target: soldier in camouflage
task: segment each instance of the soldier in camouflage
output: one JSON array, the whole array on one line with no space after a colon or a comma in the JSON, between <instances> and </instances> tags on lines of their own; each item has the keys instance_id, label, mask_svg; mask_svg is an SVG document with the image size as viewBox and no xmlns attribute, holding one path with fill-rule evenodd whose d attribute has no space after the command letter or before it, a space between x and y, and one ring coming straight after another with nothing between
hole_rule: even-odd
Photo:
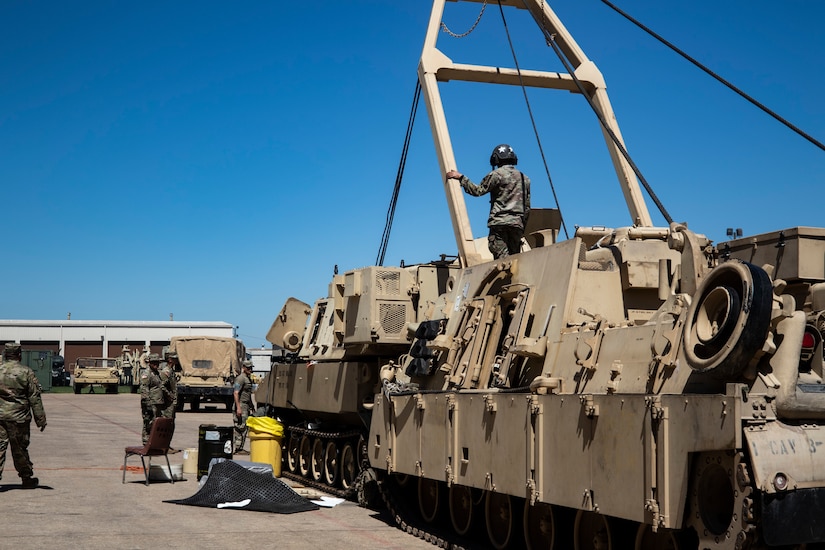
<instances>
[{"instance_id":1,"label":"soldier in camouflage","mask_svg":"<svg viewBox=\"0 0 825 550\"><path fill-rule=\"evenodd\" d=\"M252 394L253 384L251 380L252 368L252 362L246 359L242 365L242 373L234 379L233 393L235 406L234 411L234 430L233 445L234 453L239 454L248 454L248 452L243 450L244 444L248 430L246 425L246 421L253 409Z\"/></svg>"},{"instance_id":2,"label":"soldier in camouflage","mask_svg":"<svg viewBox=\"0 0 825 550\"><path fill-rule=\"evenodd\" d=\"M177 392L176 388L177 378L177 372L175 367L177 363L177 354L173 352L166 355L166 361L160 369L159 374L161 380L163 391L163 406L161 412L162 417L175 419L177 404Z\"/></svg>"},{"instance_id":3,"label":"soldier in camouflage","mask_svg":"<svg viewBox=\"0 0 825 550\"><path fill-rule=\"evenodd\" d=\"M14 465L21 479L23 488L34 488L38 486L39 480L33 476L33 466L29 457L28 448L30 441L30 424L32 416L42 432L47 425L46 417L41 398L41 388L33 371L21 363L22 352L19 344L7 343L3 355L4 360L0 365L0 479L4 468L6 449L10 445Z\"/></svg>"},{"instance_id":4,"label":"soldier in camouflage","mask_svg":"<svg viewBox=\"0 0 825 550\"><path fill-rule=\"evenodd\" d=\"M160 417L164 402L163 386L161 380L159 372L160 358L159 354L149 354L146 359L149 368L145 369L141 372L140 386L141 392L141 400L143 416L143 428L142 435L144 445L148 440L152 423L156 417Z\"/></svg>"},{"instance_id":5,"label":"soldier in camouflage","mask_svg":"<svg viewBox=\"0 0 825 550\"><path fill-rule=\"evenodd\" d=\"M465 191L472 196L480 196L489 193L491 206L487 225L489 229L488 246L495 259L519 252L524 231L530 208L530 179L515 167L518 161L516 154L508 144L501 144L494 149L490 158L490 163L493 170L484 177L480 184L476 185L468 178L455 170L447 171L446 178L458 180Z\"/></svg>"}]
</instances>

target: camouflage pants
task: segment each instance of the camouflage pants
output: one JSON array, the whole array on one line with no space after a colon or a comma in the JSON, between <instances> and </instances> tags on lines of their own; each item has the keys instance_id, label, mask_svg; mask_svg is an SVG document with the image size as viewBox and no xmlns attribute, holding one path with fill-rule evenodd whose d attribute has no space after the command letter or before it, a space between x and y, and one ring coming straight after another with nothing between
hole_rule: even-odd
<instances>
[{"instance_id":1,"label":"camouflage pants","mask_svg":"<svg viewBox=\"0 0 825 550\"><path fill-rule=\"evenodd\" d=\"M511 254L517 254L520 250L522 237L524 232L522 228L511 226L489 226L488 247L494 258L497 259L509 256Z\"/></svg>"},{"instance_id":2,"label":"camouflage pants","mask_svg":"<svg viewBox=\"0 0 825 550\"><path fill-rule=\"evenodd\" d=\"M173 401L170 403L165 402L160 411L160 416L166 418L170 418L175 419L177 405L175 401Z\"/></svg>"},{"instance_id":3,"label":"camouflage pants","mask_svg":"<svg viewBox=\"0 0 825 550\"><path fill-rule=\"evenodd\" d=\"M30 422L22 422L0 421L0 478L4 469L6 452L7 447L11 444L11 454L15 468L22 479L32 478L33 474L33 466L29 458L28 449L30 441Z\"/></svg>"},{"instance_id":4,"label":"camouflage pants","mask_svg":"<svg viewBox=\"0 0 825 550\"><path fill-rule=\"evenodd\" d=\"M241 404L241 408L242 414L239 416L235 414L236 410L233 406L234 429L233 444L233 453L243 449L248 430L246 423L246 421L249 416L249 405Z\"/></svg>"},{"instance_id":5,"label":"camouflage pants","mask_svg":"<svg viewBox=\"0 0 825 550\"><path fill-rule=\"evenodd\" d=\"M148 441L152 423L154 419L161 416L160 405L150 405L141 403L142 415L143 420L142 439L144 444Z\"/></svg>"}]
</instances>

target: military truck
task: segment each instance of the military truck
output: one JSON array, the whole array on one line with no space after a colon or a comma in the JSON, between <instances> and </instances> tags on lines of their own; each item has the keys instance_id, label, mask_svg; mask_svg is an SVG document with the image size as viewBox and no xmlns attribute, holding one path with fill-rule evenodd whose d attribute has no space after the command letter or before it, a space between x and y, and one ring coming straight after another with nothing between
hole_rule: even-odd
<instances>
[{"instance_id":1,"label":"military truck","mask_svg":"<svg viewBox=\"0 0 825 550\"><path fill-rule=\"evenodd\" d=\"M227 410L231 409L234 402L233 391L234 378L240 373L242 363L245 358L245 346L241 341L233 338L210 336L175 336L170 339L169 353L177 353L180 369L177 390L178 394L177 409L182 411L187 401L192 411L198 411L202 403L212 403L223 404Z\"/></svg>"},{"instance_id":2,"label":"military truck","mask_svg":"<svg viewBox=\"0 0 825 550\"><path fill-rule=\"evenodd\" d=\"M90 393L94 393L94 386L99 386L103 388L106 393L117 394L120 380L120 374L118 368L118 362L116 358L94 357L81 357L76 360L72 377L72 385L75 394L80 394L82 389L88 387Z\"/></svg>"}]
</instances>

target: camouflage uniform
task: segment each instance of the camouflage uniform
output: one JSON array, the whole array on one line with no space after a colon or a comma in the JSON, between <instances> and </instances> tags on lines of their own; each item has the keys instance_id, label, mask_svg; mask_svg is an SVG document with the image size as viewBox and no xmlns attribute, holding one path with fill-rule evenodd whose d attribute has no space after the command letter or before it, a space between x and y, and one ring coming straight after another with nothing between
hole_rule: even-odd
<instances>
[{"instance_id":1,"label":"camouflage uniform","mask_svg":"<svg viewBox=\"0 0 825 550\"><path fill-rule=\"evenodd\" d=\"M530 208L530 179L512 165L503 165L493 170L484 177L478 186L463 174L460 179L461 186L471 196L480 196L489 193L491 206L487 225L490 230L488 238L488 245L495 259L519 252L521 240Z\"/></svg>"},{"instance_id":2,"label":"camouflage uniform","mask_svg":"<svg viewBox=\"0 0 825 550\"><path fill-rule=\"evenodd\" d=\"M159 363L159 357L153 353L147 358L147 362L150 366L142 371L140 380L141 400L143 420L143 427L142 436L144 444L148 441L152 423L154 419L161 416L161 411L164 402L162 382L158 371Z\"/></svg>"},{"instance_id":3,"label":"camouflage uniform","mask_svg":"<svg viewBox=\"0 0 825 550\"><path fill-rule=\"evenodd\" d=\"M28 452L30 440L30 423L33 414L36 425L42 430L46 427L46 417L41 398L41 388L33 371L20 363L20 346L15 344L7 344L4 354L4 360L0 365L0 478L4 469L6 450L11 443L11 453L15 468L23 481L23 487L30 488L38 486L38 479L33 477L33 469Z\"/></svg>"},{"instance_id":4,"label":"camouflage uniform","mask_svg":"<svg viewBox=\"0 0 825 550\"><path fill-rule=\"evenodd\" d=\"M244 360L244 371L235 378L233 390L236 405L233 408L234 428L233 447L235 453L243 449L248 430L246 423L252 409L252 391L253 385L247 372L247 370L251 371L251 362ZM238 414L238 405L240 405L241 414Z\"/></svg>"},{"instance_id":5,"label":"camouflage uniform","mask_svg":"<svg viewBox=\"0 0 825 550\"><path fill-rule=\"evenodd\" d=\"M163 396L163 402L160 416L174 419L177 405L176 374L173 369L169 364L167 359L167 363L159 370L159 376L161 381Z\"/></svg>"}]
</instances>

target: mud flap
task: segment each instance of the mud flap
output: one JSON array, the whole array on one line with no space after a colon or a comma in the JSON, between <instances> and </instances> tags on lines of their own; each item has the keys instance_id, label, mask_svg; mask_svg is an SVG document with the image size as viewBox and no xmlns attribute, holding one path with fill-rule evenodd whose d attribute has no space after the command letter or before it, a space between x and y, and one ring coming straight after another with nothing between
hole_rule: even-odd
<instances>
[{"instance_id":1,"label":"mud flap","mask_svg":"<svg viewBox=\"0 0 825 550\"><path fill-rule=\"evenodd\" d=\"M762 494L763 532L763 538L768 545L773 546L821 542L825 541L825 522L822 517L825 506L825 488L803 489L780 494Z\"/></svg>"},{"instance_id":2,"label":"mud flap","mask_svg":"<svg viewBox=\"0 0 825 550\"><path fill-rule=\"evenodd\" d=\"M761 492L763 538L770 545L800 544L825 540L825 522L822 518L822 511L825 507L825 430L815 425L797 426L775 421L764 425L747 427L745 434L757 489Z\"/></svg>"}]
</instances>

